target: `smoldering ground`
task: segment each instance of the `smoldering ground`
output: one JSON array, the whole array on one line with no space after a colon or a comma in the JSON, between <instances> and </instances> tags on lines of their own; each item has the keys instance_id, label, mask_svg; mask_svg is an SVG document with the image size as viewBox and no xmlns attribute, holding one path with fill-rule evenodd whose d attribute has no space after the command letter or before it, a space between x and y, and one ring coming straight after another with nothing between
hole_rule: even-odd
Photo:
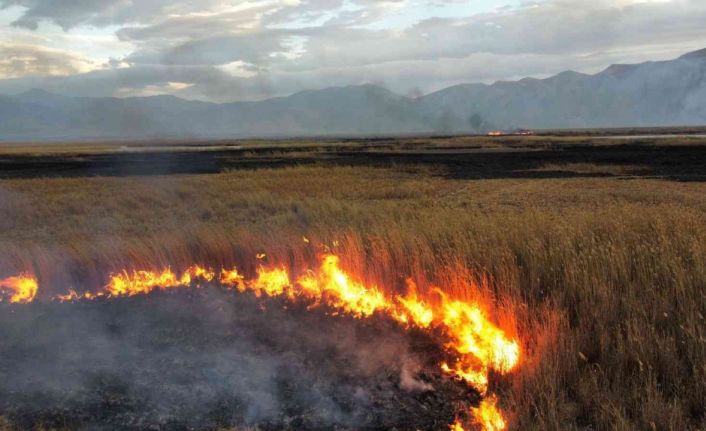
<instances>
[{"instance_id":1,"label":"smoldering ground","mask_svg":"<svg viewBox=\"0 0 706 431\"><path fill-rule=\"evenodd\" d=\"M403 328L380 315L367 319L331 315L331 310L277 300L266 300L213 288L151 293L145 296L66 303L40 303L0 306L0 413L24 430L39 426L97 430L190 429L202 430L247 426L265 430L286 429L426 430L445 429L459 411L466 410L478 397L463 385L439 374L438 365L444 354L439 343L426 334Z\"/></svg>"}]
</instances>

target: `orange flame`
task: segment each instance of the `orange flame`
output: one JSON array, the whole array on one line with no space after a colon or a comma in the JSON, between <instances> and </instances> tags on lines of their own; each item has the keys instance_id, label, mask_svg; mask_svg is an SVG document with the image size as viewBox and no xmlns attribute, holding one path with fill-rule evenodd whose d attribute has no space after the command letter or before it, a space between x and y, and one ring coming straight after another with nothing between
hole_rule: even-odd
<instances>
[{"instance_id":1,"label":"orange flame","mask_svg":"<svg viewBox=\"0 0 706 431\"><path fill-rule=\"evenodd\" d=\"M485 431L502 431L507 429L507 423L501 412L497 407L497 398L493 395L484 399L483 399L478 407L472 408L469 410L472 418L472 422ZM450 427L451 431L466 431L461 422L458 418Z\"/></svg>"},{"instance_id":2,"label":"orange flame","mask_svg":"<svg viewBox=\"0 0 706 431\"><path fill-rule=\"evenodd\" d=\"M378 311L388 309L390 305L382 292L373 286L369 288L360 283L353 280L338 267L338 257L333 255L326 255L323 259L318 278L310 273L299 278L298 283L302 286L304 295L318 301L325 300L327 304L358 317L367 317Z\"/></svg>"},{"instance_id":3,"label":"orange flame","mask_svg":"<svg viewBox=\"0 0 706 431\"><path fill-rule=\"evenodd\" d=\"M79 295L74 289L70 289L67 294L60 294L56 296L56 299L60 301L61 302L66 302L78 300L84 297L82 296L84 295Z\"/></svg>"},{"instance_id":4,"label":"orange flame","mask_svg":"<svg viewBox=\"0 0 706 431\"><path fill-rule=\"evenodd\" d=\"M408 292L406 296L397 296L396 299L403 310L396 313L394 317L402 323L410 323L410 321L420 327L425 328L429 327L434 320L435 315L433 309L423 301L418 298L416 284L410 279L407 280Z\"/></svg>"},{"instance_id":5,"label":"orange flame","mask_svg":"<svg viewBox=\"0 0 706 431\"><path fill-rule=\"evenodd\" d=\"M441 368L445 373L454 375L463 380L477 390L482 394L486 393L488 389L488 370L486 367L475 365L464 365L462 360L452 369L446 362L442 363Z\"/></svg>"},{"instance_id":6,"label":"orange flame","mask_svg":"<svg viewBox=\"0 0 706 431\"><path fill-rule=\"evenodd\" d=\"M222 284L229 287L236 287L239 291L244 292L245 290L244 280L244 276L240 274L238 270L236 269L229 270L223 269L220 274L219 281Z\"/></svg>"},{"instance_id":7,"label":"orange flame","mask_svg":"<svg viewBox=\"0 0 706 431\"><path fill-rule=\"evenodd\" d=\"M9 301L12 303L28 303L34 300L38 291L38 283L35 277L27 274L20 274L20 275L0 280L0 290L10 290L10 296ZM2 300L0 296L0 301Z\"/></svg>"},{"instance_id":8,"label":"orange flame","mask_svg":"<svg viewBox=\"0 0 706 431\"><path fill-rule=\"evenodd\" d=\"M452 366L445 362L440 365L442 372L458 377L484 395L488 392L488 375L491 370L501 374L510 373L520 362L520 348L517 340L512 339L489 319L479 304L450 299L439 289L434 290L442 300L432 304L419 297L414 281L408 280L408 294L391 296L376 286L367 286L342 270L337 256L330 254L322 256L319 271L307 271L292 282L286 267L267 268L259 265L256 278L248 280L236 269L222 269L217 278L214 270L196 265L191 266L178 275L169 268L158 271L139 270L125 271L111 275L103 292L79 294L72 290L55 298L62 302L106 296L130 296L149 293L155 290L164 290L192 286L216 280L222 285L243 292L250 292L259 297L264 295L269 297L284 296L290 299L305 298L312 302L313 306L323 304L359 318L368 317L378 312L384 313L403 324L423 328L438 327L449 337L447 348L455 359ZM476 423L486 431L504 430L507 422L496 405L497 401L494 395L490 395L476 408L470 412ZM30 276L18 276L0 281L0 286L12 290L11 302L31 302L37 294L37 281ZM454 431L464 431L460 421L451 425Z\"/></svg>"},{"instance_id":9,"label":"orange flame","mask_svg":"<svg viewBox=\"0 0 706 431\"><path fill-rule=\"evenodd\" d=\"M107 292L113 296L131 296L139 294L146 294L156 289L160 289L164 290L179 287L189 286L194 280L198 279L206 281L210 281L214 279L215 275L214 271L195 265L188 268L182 273L181 277L177 277L173 271L169 268L164 269L160 272L146 271L134 271L131 273L124 271L118 274L114 274L110 276L110 280L106 288Z\"/></svg>"},{"instance_id":10,"label":"orange flame","mask_svg":"<svg viewBox=\"0 0 706 431\"><path fill-rule=\"evenodd\" d=\"M283 268L277 268L269 270L261 266L257 269L258 277L250 283L250 288L258 298L263 293L270 297L285 294L290 297L294 295L287 271Z\"/></svg>"},{"instance_id":11,"label":"orange flame","mask_svg":"<svg viewBox=\"0 0 706 431\"><path fill-rule=\"evenodd\" d=\"M443 322L453 339L452 345L462 356L465 361L460 362L455 368L455 374L472 384L483 393L487 390L487 379L487 370L492 369L502 374L506 374L514 369L519 362L520 350L518 342L507 337L504 332L487 319L481 308L476 305L458 301L448 301L444 295L443 314Z\"/></svg>"},{"instance_id":12,"label":"orange flame","mask_svg":"<svg viewBox=\"0 0 706 431\"><path fill-rule=\"evenodd\" d=\"M471 408L471 413L476 424L478 424L483 430L490 431L501 431L507 429L507 424L505 419L497 407L497 400L495 396L491 396L482 400L478 408Z\"/></svg>"}]
</instances>

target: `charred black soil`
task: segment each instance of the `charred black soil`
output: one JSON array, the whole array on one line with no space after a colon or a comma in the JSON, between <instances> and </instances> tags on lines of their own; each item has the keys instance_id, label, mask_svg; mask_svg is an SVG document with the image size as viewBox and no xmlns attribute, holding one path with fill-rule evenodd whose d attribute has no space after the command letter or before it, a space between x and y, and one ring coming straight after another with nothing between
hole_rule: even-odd
<instances>
[{"instance_id":1,"label":"charred black soil","mask_svg":"<svg viewBox=\"0 0 706 431\"><path fill-rule=\"evenodd\" d=\"M429 335L404 329L380 315L367 319L331 315L331 309L308 310L305 304L291 304L210 288L157 293L129 298L62 303L37 303L19 306L3 305L0 321L0 413L25 430L39 426L97 430L206 430L234 427L256 427L263 430L390 430L437 430L447 428L458 412L466 410L479 396L462 384L442 376L437 367L444 353Z\"/></svg>"},{"instance_id":2,"label":"charred black soil","mask_svg":"<svg viewBox=\"0 0 706 431\"><path fill-rule=\"evenodd\" d=\"M271 168L297 165L356 166L430 166L443 168L450 177L465 179L518 178L550 178L615 176L609 173L543 169L545 165L565 165L587 163L618 167L637 166L628 176L660 178L683 181L706 181L706 138L686 135L671 137L581 136L478 137L361 139L302 143L286 141L251 144L197 142L189 144L160 142L150 146L145 143L117 146L113 144L97 144L88 151L79 149L75 153L53 152L49 146L33 153L15 154L11 152L0 154L0 178L111 176L193 174L217 173L233 169Z\"/></svg>"}]
</instances>

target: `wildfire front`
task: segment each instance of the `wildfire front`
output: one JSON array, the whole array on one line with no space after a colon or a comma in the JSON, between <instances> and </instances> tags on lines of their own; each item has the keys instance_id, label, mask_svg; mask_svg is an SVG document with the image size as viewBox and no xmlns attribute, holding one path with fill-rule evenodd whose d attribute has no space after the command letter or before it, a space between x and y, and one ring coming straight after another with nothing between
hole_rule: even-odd
<instances>
[{"instance_id":1,"label":"wildfire front","mask_svg":"<svg viewBox=\"0 0 706 431\"><path fill-rule=\"evenodd\" d=\"M439 287L422 296L411 279L404 294L366 283L341 268L338 255L322 254L318 268L290 268L280 265L260 265L251 279L236 269L193 265L181 270L126 270L108 275L105 287L80 293L73 290L48 297L42 294L38 281L27 273L0 281L0 290L14 311L2 314L3 345L0 372L8 383L0 395L2 410L13 410L29 424L67 422L90 426L111 424L129 429L145 429L170 423L187 428L253 426L265 429L462 429L505 430L506 420L488 379L491 373L500 376L514 371L521 362L520 342L490 320L488 312L479 302L451 298ZM28 350L36 352L29 361L21 361Z\"/></svg>"}]
</instances>

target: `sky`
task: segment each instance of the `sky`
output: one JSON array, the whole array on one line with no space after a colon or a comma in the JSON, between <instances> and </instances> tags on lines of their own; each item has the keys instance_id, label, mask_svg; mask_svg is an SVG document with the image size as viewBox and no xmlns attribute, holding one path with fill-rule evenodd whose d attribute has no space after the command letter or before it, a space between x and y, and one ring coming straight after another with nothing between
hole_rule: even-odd
<instances>
[{"instance_id":1,"label":"sky","mask_svg":"<svg viewBox=\"0 0 706 431\"><path fill-rule=\"evenodd\" d=\"M612 64L672 59L684 53L706 47L706 0L229 0L0 0L0 93L13 94L36 87L66 95L126 97L171 94L188 99L225 102L285 96L299 91L344 85L377 84L403 95L416 96L457 84L519 79L528 76L543 78L569 69L592 74Z\"/></svg>"}]
</instances>

